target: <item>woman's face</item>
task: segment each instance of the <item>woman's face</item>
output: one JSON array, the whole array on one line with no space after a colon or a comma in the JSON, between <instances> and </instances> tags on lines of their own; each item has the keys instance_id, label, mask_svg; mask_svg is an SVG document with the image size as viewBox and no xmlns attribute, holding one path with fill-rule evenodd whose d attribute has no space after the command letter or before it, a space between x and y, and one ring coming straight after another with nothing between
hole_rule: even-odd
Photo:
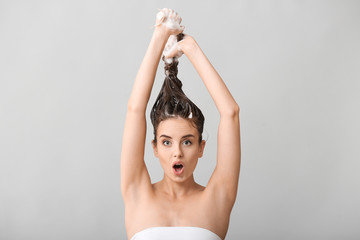
<instances>
[{"instance_id":1,"label":"woman's face","mask_svg":"<svg viewBox=\"0 0 360 240\"><path fill-rule=\"evenodd\" d=\"M153 147L155 156L159 158L160 162L165 174L173 180L178 182L182 182L192 175L197 164L198 158L202 157L205 144L204 139L199 145L199 134L197 130L190 121L180 117L178 118L170 118L161 122L158 127L156 135L157 141L156 145L153 141Z\"/></svg>"}]
</instances>

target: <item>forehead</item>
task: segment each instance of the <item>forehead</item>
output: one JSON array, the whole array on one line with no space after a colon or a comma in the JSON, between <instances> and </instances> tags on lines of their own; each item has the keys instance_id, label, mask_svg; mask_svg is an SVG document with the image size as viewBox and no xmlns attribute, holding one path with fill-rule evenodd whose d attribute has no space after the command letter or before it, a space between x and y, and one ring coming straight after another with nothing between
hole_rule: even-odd
<instances>
[{"instance_id":1,"label":"forehead","mask_svg":"<svg viewBox=\"0 0 360 240\"><path fill-rule=\"evenodd\" d=\"M191 134L195 136L198 134L197 130L190 121L182 118L170 118L163 121L161 121L158 127L157 131L157 135L159 135L159 136L163 134L176 137L176 136L180 136L180 137L184 135Z\"/></svg>"}]
</instances>

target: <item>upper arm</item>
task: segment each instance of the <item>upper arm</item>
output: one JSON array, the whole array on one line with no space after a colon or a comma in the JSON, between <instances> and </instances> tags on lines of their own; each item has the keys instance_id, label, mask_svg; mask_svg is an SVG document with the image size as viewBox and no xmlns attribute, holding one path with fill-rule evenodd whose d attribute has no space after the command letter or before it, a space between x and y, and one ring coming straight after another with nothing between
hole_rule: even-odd
<instances>
[{"instance_id":1,"label":"upper arm","mask_svg":"<svg viewBox=\"0 0 360 240\"><path fill-rule=\"evenodd\" d=\"M220 117L220 121L218 131L217 156L217 163L214 171L209 181L208 187L213 189L217 192L219 196L228 200L229 202L234 203L237 195L238 182L240 171L241 154L240 137L239 108L233 110L233 112L228 114L224 114Z\"/></svg>"},{"instance_id":2,"label":"upper arm","mask_svg":"<svg viewBox=\"0 0 360 240\"><path fill-rule=\"evenodd\" d=\"M199 74L215 103L220 115L220 121L218 131L217 160L216 167L211 177L207 187L208 191L216 191L216 196L220 196L220 200L227 199L229 203L234 202L236 197L237 191L238 181L240 170L240 135L239 112L239 108L235 100L232 96L221 77L217 72L194 39L188 36L182 44L181 47Z\"/></svg>"},{"instance_id":3,"label":"upper arm","mask_svg":"<svg viewBox=\"0 0 360 240\"><path fill-rule=\"evenodd\" d=\"M144 154L146 134L146 124L145 115L143 112L134 110L129 108L126 117L123 138L122 142L121 161L121 191L124 199L136 195L140 191L145 188L151 187L151 182L145 163L144 158Z\"/></svg>"},{"instance_id":4,"label":"upper arm","mask_svg":"<svg viewBox=\"0 0 360 240\"><path fill-rule=\"evenodd\" d=\"M121 189L124 199L133 196L134 193L139 193L151 188L151 182L144 160L144 156L146 133L146 123L145 114L154 81L160 58L167 40L169 36L168 31L161 28L156 28L152 36L151 40L144 57L137 74L129 100L128 105L128 109L125 124L122 143L121 164Z\"/></svg>"}]
</instances>

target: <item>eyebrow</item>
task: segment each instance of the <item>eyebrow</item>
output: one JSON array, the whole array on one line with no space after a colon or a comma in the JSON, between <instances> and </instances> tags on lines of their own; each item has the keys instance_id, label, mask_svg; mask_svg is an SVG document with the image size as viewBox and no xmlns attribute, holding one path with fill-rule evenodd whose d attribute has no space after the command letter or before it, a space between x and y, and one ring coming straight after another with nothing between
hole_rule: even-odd
<instances>
[{"instance_id":1,"label":"eyebrow","mask_svg":"<svg viewBox=\"0 0 360 240\"><path fill-rule=\"evenodd\" d=\"M185 138L194 137L195 139L195 136L191 134L188 134L184 136L181 138ZM173 138L164 134L162 134L162 136L161 134L159 138L163 137L171 139Z\"/></svg>"}]
</instances>

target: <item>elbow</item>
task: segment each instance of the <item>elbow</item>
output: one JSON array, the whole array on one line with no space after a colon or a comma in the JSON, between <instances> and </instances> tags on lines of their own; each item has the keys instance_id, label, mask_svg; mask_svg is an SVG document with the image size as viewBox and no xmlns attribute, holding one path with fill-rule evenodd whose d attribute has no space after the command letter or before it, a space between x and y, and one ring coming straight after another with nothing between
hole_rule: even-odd
<instances>
[{"instance_id":1,"label":"elbow","mask_svg":"<svg viewBox=\"0 0 360 240\"><path fill-rule=\"evenodd\" d=\"M223 116L234 118L238 118L239 117L240 109L237 103L235 103L231 106L226 107L228 108L223 109L220 111L220 115Z\"/></svg>"},{"instance_id":2,"label":"elbow","mask_svg":"<svg viewBox=\"0 0 360 240\"><path fill-rule=\"evenodd\" d=\"M130 112L141 113L145 113L146 109L146 105L145 107L138 104L135 104L130 101L129 100L127 107L127 111Z\"/></svg>"},{"instance_id":3,"label":"elbow","mask_svg":"<svg viewBox=\"0 0 360 240\"><path fill-rule=\"evenodd\" d=\"M238 104L236 102L235 105L232 111L232 114L235 116L239 116L240 110L240 108Z\"/></svg>"}]
</instances>

